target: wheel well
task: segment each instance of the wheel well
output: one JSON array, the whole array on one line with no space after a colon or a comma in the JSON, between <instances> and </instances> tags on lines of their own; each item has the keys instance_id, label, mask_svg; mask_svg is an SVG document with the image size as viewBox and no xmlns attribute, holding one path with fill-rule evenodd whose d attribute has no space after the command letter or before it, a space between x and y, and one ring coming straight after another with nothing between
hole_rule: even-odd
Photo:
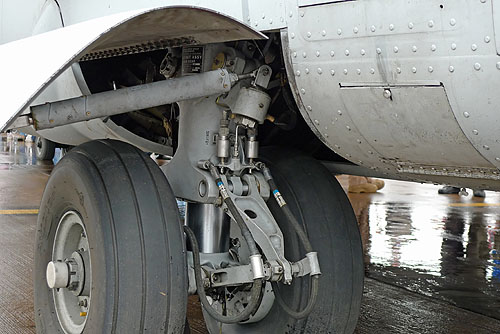
<instances>
[{"instance_id":1,"label":"wheel well","mask_svg":"<svg viewBox=\"0 0 500 334\"><path fill-rule=\"evenodd\" d=\"M237 49L247 57L258 63L270 65L273 71L273 77L268 92L272 99L271 105L268 113L273 122L267 121L259 127L259 139L262 146L279 146L297 149L322 160L337 161L346 161L323 144L314 134L301 116L289 86L283 58L281 43L278 33L269 33L269 40L226 42L227 46ZM160 74L160 67L167 54L180 58L180 48L167 48L141 53L79 62L82 72L91 93L95 93L157 81L165 80L164 75ZM178 109L176 105L165 105L158 107L112 116L113 122L148 140L176 147Z\"/></svg>"}]
</instances>

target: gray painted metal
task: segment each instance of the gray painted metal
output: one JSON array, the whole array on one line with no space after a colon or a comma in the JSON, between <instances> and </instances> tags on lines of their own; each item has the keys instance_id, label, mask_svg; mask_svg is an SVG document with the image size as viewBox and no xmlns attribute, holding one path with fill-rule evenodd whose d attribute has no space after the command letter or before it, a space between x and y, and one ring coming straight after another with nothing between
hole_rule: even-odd
<instances>
[{"instance_id":1,"label":"gray painted metal","mask_svg":"<svg viewBox=\"0 0 500 334\"><path fill-rule=\"evenodd\" d=\"M379 1L358 0L323 4L298 8L298 15L288 20L288 30L281 31L290 82L301 113L317 136L334 151L354 163L386 173L392 177L403 174L409 180L441 182L445 179L462 183L457 177L477 179L465 183L498 189L497 177L500 164L500 141L498 137L500 94L500 63L495 42L499 37L496 31L500 25L496 12L497 3L490 0L471 1L461 0L448 3L440 3L430 0L404 2L395 0ZM385 98L386 90L390 90L391 96Z\"/></svg>"},{"instance_id":2,"label":"gray painted metal","mask_svg":"<svg viewBox=\"0 0 500 334\"><path fill-rule=\"evenodd\" d=\"M83 121L149 108L195 98L228 92L232 85L232 77L225 68L213 71L207 72L192 76L188 76L110 91L99 93L72 99L31 107L31 112L35 129L40 130Z\"/></svg>"}]
</instances>

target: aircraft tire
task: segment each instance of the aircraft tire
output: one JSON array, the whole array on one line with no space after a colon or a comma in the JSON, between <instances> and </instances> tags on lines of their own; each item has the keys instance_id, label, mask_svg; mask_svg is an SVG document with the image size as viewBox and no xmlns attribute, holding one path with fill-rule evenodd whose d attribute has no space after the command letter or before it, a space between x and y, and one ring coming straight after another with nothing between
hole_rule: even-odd
<instances>
[{"instance_id":1,"label":"aircraft tire","mask_svg":"<svg viewBox=\"0 0 500 334\"><path fill-rule=\"evenodd\" d=\"M186 318L187 296L187 273L184 237L175 198L168 182L159 168L146 154L126 143L110 140L98 140L83 144L71 150L55 167L43 193L36 231L34 283L36 329L40 333L63 333L63 326L66 333L182 333ZM64 263L74 273L66 280ZM49 288L48 281L59 288ZM68 281L71 288L62 287Z\"/></svg>"}]
</instances>

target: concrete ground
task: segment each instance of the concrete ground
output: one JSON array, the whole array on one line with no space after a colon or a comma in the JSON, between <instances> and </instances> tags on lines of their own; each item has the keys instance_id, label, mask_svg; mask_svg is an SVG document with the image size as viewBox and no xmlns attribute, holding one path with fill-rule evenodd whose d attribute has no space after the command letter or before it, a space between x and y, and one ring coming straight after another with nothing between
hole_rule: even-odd
<instances>
[{"instance_id":1,"label":"concrete ground","mask_svg":"<svg viewBox=\"0 0 500 334\"><path fill-rule=\"evenodd\" d=\"M499 298L500 291L498 255L500 235L499 230L500 196L489 191L485 200L450 196L437 196L437 186L386 180L386 187L376 194L351 194L350 198L359 221L364 244L367 278L365 283L364 300L356 333L500 333ZM37 162L33 157L33 145L15 141L0 141L0 333L34 333L33 294L32 274L34 238L37 211L45 184L52 168L52 163ZM196 298L191 296L188 311L192 333L207 333ZM346 178L340 178L341 183L346 186Z\"/></svg>"}]
</instances>

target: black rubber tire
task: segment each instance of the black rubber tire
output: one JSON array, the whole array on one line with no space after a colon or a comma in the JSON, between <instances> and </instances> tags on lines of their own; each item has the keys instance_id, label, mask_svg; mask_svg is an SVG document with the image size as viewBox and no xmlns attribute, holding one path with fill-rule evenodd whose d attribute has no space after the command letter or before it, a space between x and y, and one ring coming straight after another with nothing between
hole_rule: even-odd
<instances>
[{"instance_id":1,"label":"black rubber tire","mask_svg":"<svg viewBox=\"0 0 500 334\"><path fill-rule=\"evenodd\" d=\"M69 210L78 211L86 228L90 249L92 285L90 307L84 333L182 333L185 324L187 303L187 269L184 238L176 201L169 184L158 166L145 154L131 145L111 140L98 140L83 144L71 150L55 167L44 191L39 214L36 234L34 284L36 329L38 333L62 333L56 314L51 290L47 286L45 277L46 267L51 258L54 236L60 217Z\"/></svg>"},{"instance_id":2,"label":"black rubber tire","mask_svg":"<svg viewBox=\"0 0 500 334\"><path fill-rule=\"evenodd\" d=\"M53 159L55 154L56 144L53 142L47 139L37 136L35 142L35 152L37 160L51 160Z\"/></svg>"},{"instance_id":3,"label":"black rubber tire","mask_svg":"<svg viewBox=\"0 0 500 334\"><path fill-rule=\"evenodd\" d=\"M333 175L318 161L291 150L274 149L263 149L261 153L262 159L270 169L279 189L295 216L303 225L315 250L318 254L322 274L320 278L320 293L314 309L309 318L298 321L288 316L276 302L267 316L258 323L243 325L222 325L222 333L352 333L356 326L360 309L363 289L364 271L361 239L356 219L347 196ZM273 197L267 203L279 223L285 239L285 254L287 259L294 261L301 259L305 254L294 231L281 212ZM294 282L289 288L280 284L281 290L287 304L296 310L303 310L309 297L309 277ZM206 325L211 333L220 333L220 324L209 318Z\"/></svg>"}]
</instances>

